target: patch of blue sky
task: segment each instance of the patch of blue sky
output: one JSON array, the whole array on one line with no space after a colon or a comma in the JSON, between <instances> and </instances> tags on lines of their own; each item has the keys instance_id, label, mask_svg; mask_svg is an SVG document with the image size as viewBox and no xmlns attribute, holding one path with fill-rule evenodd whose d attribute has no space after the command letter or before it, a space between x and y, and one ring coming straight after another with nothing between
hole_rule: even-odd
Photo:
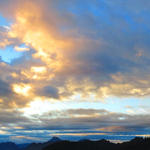
<instances>
[{"instance_id":1,"label":"patch of blue sky","mask_svg":"<svg viewBox=\"0 0 150 150\"><path fill-rule=\"evenodd\" d=\"M102 18L106 20L104 21L108 20L109 16L108 17L107 9L106 5L102 4L104 5L100 4L98 5L94 5L88 4L90 5L86 4L88 5L80 5L80 7L70 7L68 8L69 12L70 12L78 16L82 16L81 15L90 13L95 17L104 17Z\"/></svg>"},{"instance_id":2,"label":"patch of blue sky","mask_svg":"<svg viewBox=\"0 0 150 150\"><path fill-rule=\"evenodd\" d=\"M130 28L130 32L137 32L137 30L142 30L142 32L144 31L148 32L146 31L150 31L149 23L147 21L147 23L143 21L142 21L141 22L139 18L139 20L134 18L129 14L127 13L126 13L122 14L122 16L123 20L127 23L129 28ZM140 17L141 19L142 20L142 17L143 19L144 20L148 20L148 17L147 16L143 14L144 15Z\"/></svg>"},{"instance_id":3,"label":"patch of blue sky","mask_svg":"<svg viewBox=\"0 0 150 150\"><path fill-rule=\"evenodd\" d=\"M83 102L79 102L75 101L77 102L71 101L73 102L69 102L69 106L68 108L68 104L67 102L63 102L64 108L67 109L104 109L108 111L114 112L125 113L125 103L124 105L119 102L118 103L118 104L110 102L104 102L98 101L90 102L92 101L88 102L88 101Z\"/></svg>"},{"instance_id":4,"label":"patch of blue sky","mask_svg":"<svg viewBox=\"0 0 150 150\"><path fill-rule=\"evenodd\" d=\"M110 15L107 11L108 9L106 5L101 1L97 1L95 4L91 5L91 3L79 3L78 7L75 6L77 5L70 6L72 7L68 6L64 7L64 5L58 7L60 8L59 11L63 13L64 9L66 11L67 9L67 12L72 14L73 18L76 18L77 20L74 27L76 28L77 27L84 29L86 29L94 31L96 30L97 33L97 30L95 29L100 29L102 26L107 25L112 25L112 22L110 18ZM61 26L60 29L64 32L69 30L72 29L72 26ZM87 18L91 17L91 21L89 23ZM85 31L83 30L79 31L83 33ZM78 17L82 18L84 18L79 20ZM84 25L87 24L87 26ZM86 36L88 36L87 34Z\"/></svg>"},{"instance_id":5,"label":"patch of blue sky","mask_svg":"<svg viewBox=\"0 0 150 150\"><path fill-rule=\"evenodd\" d=\"M79 100L74 101L74 100L69 102L69 104L68 106L68 102L63 102L64 109L82 109L80 108L85 109L104 109L111 112L122 113L127 113L128 106L129 108L130 106L132 110L133 107L133 110L138 109L140 108L138 107L150 107L150 102L149 104L148 98L142 98L144 99L132 97L130 98L128 98L112 97L114 96L107 98L103 101L93 101L93 103L91 99L91 101L77 101Z\"/></svg>"},{"instance_id":6,"label":"patch of blue sky","mask_svg":"<svg viewBox=\"0 0 150 150\"><path fill-rule=\"evenodd\" d=\"M17 46L20 48L28 48L26 49L30 48L25 44L21 44Z\"/></svg>"},{"instance_id":7,"label":"patch of blue sky","mask_svg":"<svg viewBox=\"0 0 150 150\"><path fill-rule=\"evenodd\" d=\"M14 59L21 58L19 57L23 56L24 52L21 52L15 51L13 47L12 46L8 46L4 49L0 49L0 54L1 60L7 63L11 63Z\"/></svg>"},{"instance_id":8,"label":"patch of blue sky","mask_svg":"<svg viewBox=\"0 0 150 150\"><path fill-rule=\"evenodd\" d=\"M0 13L0 26L10 26L11 24L11 23L8 19L4 18Z\"/></svg>"},{"instance_id":9,"label":"patch of blue sky","mask_svg":"<svg viewBox=\"0 0 150 150\"><path fill-rule=\"evenodd\" d=\"M131 110L135 111L133 110L139 110L138 114L139 113L140 114L141 113L140 110L141 109L145 107L150 107L149 98L140 98L132 97L124 98L114 97L111 97L107 98L106 102L109 106L110 108L108 109L114 110L116 112L117 109L117 112L127 113L128 106Z\"/></svg>"}]
</instances>

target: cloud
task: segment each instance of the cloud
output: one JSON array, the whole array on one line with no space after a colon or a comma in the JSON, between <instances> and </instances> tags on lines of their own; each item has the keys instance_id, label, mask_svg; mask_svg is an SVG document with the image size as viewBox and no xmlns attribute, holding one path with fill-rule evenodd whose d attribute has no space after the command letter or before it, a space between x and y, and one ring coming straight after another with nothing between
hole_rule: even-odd
<instances>
[{"instance_id":1,"label":"cloud","mask_svg":"<svg viewBox=\"0 0 150 150\"><path fill-rule=\"evenodd\" d=\"M95 139L104 138L108 139L112 137L115 139L117 138L122 139L126 138L127 139L133 138L135 136L141 136L145 135L149 133L149 127L150 123L149 121L150 115L130 115L128 114L111 112L107 110L95 109L70 109L72 110L56 111L52 111L39 116L35 115L29 116L32 118L25 117L21 111L4 111L0 113L0 117L1 123L0 130L6 132L5 138L8 137L14 141L18 141L19 142L17 137L20 137L21 142L27 139L32 142L34 140L38 141L42 141L49 140L50 136L59 136L63 137L65 136L70 138L75 136L78 140L80 136L91 138L95 135Z\"/></svg>"},{"instance_id":2,"label":"cloud","mask_svg":"<svg viewBox=\"0 0 150 150\"><path fill-rule=\"evenodd\" d=\"M128 129L126 129L126 128L122 126L123 127L119 126L107 126L109 127L105 127L97 129L95 129L99 131L110 132L117 132L128 131Z\"/></svg>"},{"instance_id":3,"label":"cloud","mask_svg":"<svg viewBox=\"0 0 150 150\"><path fill-rule=\"evenodd\" d=\"M130 132L135 131L133 132L140 131L148 131L150 122L148 121L149 115L150 114L144 114L146 115L137 114L139 115L133 114L117 113L99 109L91 109L74 109L74 110L54 111L48 112L41 115L37 118L36 115L31 116L40 120L41 124L37 125L36 124L32 126L27 125L26 128L31 129L55 130L77 130L84 129L99 130L107 132L123 132L128 131Z\"/></svg>"},{"instance_id":4,"label":"cloud","mask_svg":"<svg viewBox=\"0 0 150 150\"><path fill-rule=\"evenodd\" d=\"M11 94L12 92L9 84L4 81L0 80L0 95L1 97L5 97Z\"/></svg>"},{"instance_id":5,"label":"cloud","mask_svg":"<svg viewBox=\"0 0 150 150\"><path fill-rule=\"evenodd\" d=\"M29 48L25 47L21 47L15 46L15 50L18 51L29 51Z\"/></svg>"},{"instance_id":6,"label":"cloud","mask_svg":"<svg viewBox=\"0 0 150 150\"><path fill-rule=\"evenodd\" d=\"M34 86L40 82L41 86L45 87L47 83L61 92L56 92L52 97L58 98L69 97L80 91L84 96L93 93L102 98L106 96L103 95L112 96L137 96L137 97L149 95L149 87L144 83L149 81L149 77L145 77L149 72L149 42L146 40L149 39L149 35L146 31L145 22L141 23L135 20L135 9L137 10L140 16L143 9L149 11L143 6L143 2L138 1L133 7L133 11L130 7L126 7L129 1L125 2L125 6L121 6L121 1L115 3L111 1L105 2L89 2L91 1L84 2L85 8L80 1L75 1L71 2L67 1L61 3L50 1L27 1L25 2L16 0L10 7L11 1L1 2L1 6L4 6L8 5L9 10L6 15L12 16L15 20L8 31L5 30L3 34L7 34L6 40L17 40L27 45L30 49L27 56L27 52L19 61L14 61L15 65L12 67L18 69L17 75L23 78L18 77L17 80L21 80L24 82L30 82L31 85L34 78ZM33 71L33 67L41 67L41 63L45 67L46 72L42 74ZM97 10L103 6L107 6L101 13ZM125 10L124 13L117 13L121 7ZM133 26L137 26L137 30L133 31ZM15 49L19 45L14 43L13 43ZM34 63L39 61L41 61L38 65ZM48 96L47 92L41 92ZM2 13L6 13L2 8ZM37 91L41 90L36 88ZM97 4L101 4L98 7Z\"/></svg>"},{"instance_id":7,"label":"cloud","mask_svg":"<svg viewBox=\"0 0 150 150\"><path fill-rule=\"evenodd\" d=\"M2 51L3 49L4 51L5 47L12 45L13 46L17 44L20 44L20 40L16 38L13 38L8 35L8 30L9 32L10 28L6 26L0 26L0 37L1 35L0 40L0 47Z\"/></svg>"},{"instance_id":8,"label":"cloud","mask_svg":"<svg viewBox=\"0 0 150 150\"><path fill-rule=\"evenodd\" d=\"M59 93L57 92L59 92L57 88L50 86L46 86L42 88L40 88L42 89L37 92L37 95L48 97L54 98L58 99L59 97Z\"/></svg>"},{"instance_id":9,"label":"cloud","mask_svg":"<svg viewBox=\"0 0 150 150\"><path fill-rule=\"evenodd\" d=\"M28 118L24 117L22 113L18 111L12 110L1 110L0 113L0 117L1 123L0 128L5 129L6 127L6 130L8 126L8 128L11 127L9 128L15 127L15 124L24 124L26 122L30 122Z\"/></svg>"},{"instance_id":10,"label":"cloud","mask_svg":"<svg viewBox=\"0 0 150 150\"><path fill-rule=\"evenodd\" d=\"M150 122L148 121L150 116L148 115L130 115L118 113L110 112L106 110L93 110L92 109L93 113L88 113L85 117L85 113L79 114L81 115L75 115L81 110L76 109L73 114L71 114L67 113L73 110L68 110L61 112L62 111L55 113L56 112L50 112L50 114L45 114L38 117L34 115L32 117L32 121L28 118L24 116L21 112L13 111L7 111L3 112L0 116L1 122L1 127L4 128L4 126L6 131L11 131L12 127L16 126L15 131L24 130L40 130L44 132L46 130L53 131L58 130L62 131L67 130L69 133L69 130L77 131L78 130L85 130L82 132L86 132L86 129L90 130L94 132L102 131L105 132L130 132L142 131L141 132L149 131L149 126ZM85 109L81 111L91 112L91 110ZM37 124L37 119L39 120L39 124ZM57 115L56 119L55 117L56 113ZM21 128L17 128L18 125ZM94 114L97 113L97 115Z\"/></svg>"}]
</instances>

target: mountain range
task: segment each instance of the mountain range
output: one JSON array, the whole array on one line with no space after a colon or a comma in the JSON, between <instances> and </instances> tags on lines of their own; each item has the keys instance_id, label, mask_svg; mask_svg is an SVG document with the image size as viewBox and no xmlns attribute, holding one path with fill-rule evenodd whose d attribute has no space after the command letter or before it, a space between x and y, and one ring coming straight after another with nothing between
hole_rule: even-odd
<instances>
[{"instance_id":1,"label":"mountain range","mask_svg":"<svg viewBox=\"0 0 150 150\"><path fill-rule=\"evenodd\" d=\"M94 141L88 140L72 141L62 140L57 137L53 137L52 139L44 143L40 143L22 144L18 145L12 142L0 143L0 150L150 150L150 138L143 138L137 137L130 141L121 143L113 143L107 140L101 139L103 140Z\"/></svg>"}]
</instances>

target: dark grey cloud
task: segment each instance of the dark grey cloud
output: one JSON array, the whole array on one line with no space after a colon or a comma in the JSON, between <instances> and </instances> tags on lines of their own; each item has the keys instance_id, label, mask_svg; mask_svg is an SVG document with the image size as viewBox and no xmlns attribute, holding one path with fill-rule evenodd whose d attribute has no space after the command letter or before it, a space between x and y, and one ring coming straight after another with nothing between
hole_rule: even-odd
<instances>
[{"instance_id":1,"label":"dark grey cloud","mask_svg":"<svg viewBox=\"0 0 150 150\"><path fill-rule=\"evenodd\" d=\"M100 114L104 114L103 115L108 113L108 111L104 109L96 109L98 110L94 109L76 109L78 110L74 109L71 109L67 110L67 113L70 115L91 115L96 113Z\"/></svg>"},{"instance_id":2,"label":"dark grey cloud","mask_svg":"<svg viewBox=\"0 0 150 150\"><path fill-rule=\"evenodd\" d=\"M0 97L6 97L12 94L12 91L10 86L9 83L6 82L2 80L0 80Z\"/></svg>"},{"instance_id":3,"label":"dark grey cloud","mask_svg":"<svg viewBox=\"0 0 150 150\"><path fill-rule=\"evenodd\" d=\"M29 118L28 118L24 116L23 117L23 113L19 111L11 109L4 109L2 110L1 108L0 113L0 128L2 127L11 128L15 129L15 127L21 125L25 125L27 121L29 124L30 122Z\"/></svg>"},{"instance_id":4,"label":"dark grey cloud","mask_svg":"<svg viewBox=\"0 0 150 150\"><path fill-rule=\"evenodd\" d=\"M38 90L36 94L38 95L47 97L52 98L58 99L59 97L59 92L57 88L52 86L46 86L42 87Z\"/></svg>"}]
</instances>

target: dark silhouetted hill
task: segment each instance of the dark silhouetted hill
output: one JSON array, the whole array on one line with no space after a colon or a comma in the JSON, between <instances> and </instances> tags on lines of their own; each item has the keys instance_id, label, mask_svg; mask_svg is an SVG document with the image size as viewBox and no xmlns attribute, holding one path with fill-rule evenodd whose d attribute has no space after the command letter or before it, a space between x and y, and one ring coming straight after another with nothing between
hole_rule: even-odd
<instances>
[{"instance_id":1,"label":"dark silhouetted hill","mask_svg":"<svg viewBox=\"0 0 150 150\"><path fill-rule=\"evenodd\" d=\"M45 147L54 143L56 143L61 141L62 140L57 137L53 137L52 139L47 142L43 143L34 143L30 144L25 148L22 150L41 150Z\"/></svg>"},{"instance_id":2,"label":"dark silhouetted hill","mask_svg":"<svg viewBox=\"0 0 150 150\"><path fill-rule=\"evenodd\" d=\"M19 150L18 146L14 143L10 142L5 142L7 143L0 143L0 150Z\"/></svg>"},{"instance_id":3,"label":"dark silhouetted hill","mask_svg":"<svg viewBox=\"0 0 150 150\"><path fill-rule=\"evenodd\" d=\"M63 140L58 139L60 138L54 137L52 139L47 142L43 143L39 143L25 144L17 145L14 143L10 142L4 143L0 143L0 150L150 150L150 138L135 138L132 140L128 142L121 143L115 144L103 139L104 140L95 141L91 141L87 139L76 142Z\"/></svg>"},{"instance_id":4,"label":"dark silhouetted hill","mask_svg":"<svg viewBox=\"0 0 150 150\"><path fill-rule=\"evenodd\" d=\"M136 138L132 140L131 141L118 144L112 143L106 140L94 141L85 140L76 142L64 141L63 141L56 143L50 145L44 148L43 150L150 150L150 139L148 138L142 139L144 138Z\"/></svg>"},{"instance_id":5,"label":"dark silhouetted hill","mask_svg":"<svg viewBox=\"0 0 150 150\"><path fill-rule=\"evenodd\" d=\"M29 143L25 143L23 144L17 144L17 145L19 149L19 150L23 150L29 145L31 145Z\"/></svg>"},{"instance_id":6,"label":"dark silhouetted hill","mask_svg":"<svg viewBox=\"0 0 150 150\"><path fill-rule=\"evenodd\" d=\"M138 138L135 138L132 140L128 142L125 142L121 144L117 147L119 147L119 150L121 149L124 150L150 150L150 138L142 138L136 137Z\"/></svg>"},{"instance_id":7,"label":"dark silhouetted hill","mask_svg":"<svg viewBox=\"0 0 150 150\"><path fill-rule=\"evenodd\" d=\"M74 142L68 141L64 141L50 145L42 150L106 150L109 149L107 150L111 150L111 148L115 148L116 145L105 140L97 141L84 140L82 141ZM106 149L104 148L108 148Z\"/></svg>"}]
</instances>

